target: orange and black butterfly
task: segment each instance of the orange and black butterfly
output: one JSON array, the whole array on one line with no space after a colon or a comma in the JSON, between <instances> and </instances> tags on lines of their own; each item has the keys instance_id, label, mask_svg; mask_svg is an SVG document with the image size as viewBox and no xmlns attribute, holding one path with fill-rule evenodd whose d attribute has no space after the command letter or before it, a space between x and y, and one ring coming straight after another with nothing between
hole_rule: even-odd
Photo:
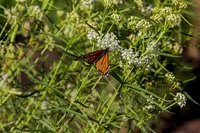
<instances>
[{"instance_id":1,"label":"orange and black butterfly","mask_svg":"<svg viewBox=\"0 0 200 133\"><path fill-rule=\"evenodd\" d=\"M83 55L82 58L83 60L90 64L95 64L96 69L101 72L102 72L104 76L107 76L108 74L109 65L108 60L108 56L109 48L104 48L106 49L96 51Z\"/></svg>"}]
</instances>

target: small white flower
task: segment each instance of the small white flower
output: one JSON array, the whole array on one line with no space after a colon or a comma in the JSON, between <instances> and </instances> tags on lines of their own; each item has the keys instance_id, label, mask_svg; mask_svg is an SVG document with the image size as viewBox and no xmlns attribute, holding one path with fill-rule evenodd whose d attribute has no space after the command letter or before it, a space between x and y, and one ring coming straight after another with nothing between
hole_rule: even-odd
<instances>
[{"instance_id":1,"label":"small white flower","mask_svg":"<svg viewBox=\"0 0 200 133\"><path fill-rule=\"evenodd\" d=\"M107 33L102 37L104 38L98 37L97 44L97 46L103 48L108 48L112 51L121 49L121 46L119 46L119 41L116 36L112 31L111 33Z\"/></svg>"},{"instance_id":2,"label":"small white flower","mask_svg":"<svg viewBox=\"0 0 200 133\"><path fill-rule=\"evenodd\" d=\"M11 81L9 78L8 74L6 73L1 73L0 76L0 88L6 87Z\"/></svg>"},{"instance_id":3,"label":"small white flower","mask_svg":"<svg viewBox=\"0 0 200 133\"><path fill-rule=\"evenodd\" d=\"M87 35L88 40L92 40L90 41L97 40L99 38L99 34L94 30L93 29L89 31Z\"/></svg>"},{"instance_id":4,"label":"small white flower","mask_svg":"<svg viewBox=\"0 0 200 133\"><path fill-rule=\"evenodd\" d=\"M66 24L63 32L64 32L64 34L70 38L72 38L73 37L75 33L75 29L73 24L69 23L71 24Z\"/></svg>"},{"instance_id":5,"label":"small white flower","mask_svg":"<svg viewBox=\"0 0 200 133\"><path fill-rule=\"evenodd\" d=\"M161 14L157 13L158 14L153 14L150 18L155 21L162 22L163 18Z\"/></svg>"},{"instance_id":6,"label":"small white flower","mask_svg":"<svg viewBox=\"0 0 200 133\"><path fill-rule=\"evenodd\" d=\"M134 53L132 49L123 49L121 52L121 56L123 60L128 61L128 64L131 65L138 65L139 63L139 59L138 58L139 54L138 53Z\"/></svg>"},{"instance_id":7,"label":"small white flower","mask_svg":"<svg viewBox=\"0 0 200 133\"><path fill-rule=\"evenodd\" d=\"M148 45L146 49L150 52L152 52L152 54L149 55L152 56L159 57L159 55L154 54L154 52L159 52L160 50L160 48L161 42L157 42L155 45L155 40L151 41Z\"/></svg>"},{"instance_id":8,"label":"small white flower","mask_svg":"<svg viewBox=\"0 0 200 133\"><path fill-rule=\"evenodd\" d=\"M19 15L19 13L17 9L17 8L12 7L9 9L5 9L4 12L5 16L6 15L9 20L9 24L14 24L12 23L16 22L17 19Z\"/></svg>"},{"instance_id":9,"label":"small white flower","mask_svg":"<svg viewBox=\"0 0 200 133\"><path fill-rule=\"evenodd\" d=\"M165 7L161 9L160 12L163 16L167 15L172 14L172 8L170 7Z\"/></svg>"},{"instance_id":10,"label":"small white flower","mask_svg":"<svg viewBox=\"0 0 200 133\"><path fill-rule=\"evenodd\" d=\"M132 49L124 49L119 52L121 52L121 56L123 60L127 61L128 65L131 66L141 67L144 68L145 71L149 71L151 67L152 63L152 58L155 57L151 55L147 55L140 57L139 58L139 54L138 52L134 53Z\"/></svg>"},{"instance_id":11,"label":"small white flower","mask_svg":"<svg viewBox=\"0 0 200 133\"><path fill-rule=\"evenodd\" d=\"M141 8L143 7L143 1L141 0L134 0L134 1L140 9Z\"/></svg>"},{"instance_id":12,"label":"small white flower","mask_svg":"<svg viewBox=\"0 0 200 133\"><path fill-rule=\"evenodd\" d=\"M16 2L22 3L26 3L28 1L24 0L16 0Z\"/></svg>"},{"instance_id":13,"label":"small white flower","mask_svg":"<svg viewBox=\"0 0 200 133\"><path fill-rule=\"evenodd\" d=\"M151 95L148 97L151 99L150 101L148 98L147 101L147 105L143 107L143 110L147 111L151 111L155 110L156 107L155 106L151 100L153 100L155 100L155 98Z\"/></svg>"},{"instance_id":14,"label":"small white flower","mask_svg":"<svg viewBox=\"0 0 200 133\"><path fill-rule=\"evenodd\" d=\"M94 5L96 1L97 0L81 0L80 4L81 4L80 8L81 10L90 9L90 10L94 9Z\"/></svg>"},{"instance_id":15,"label":"small white flower","mask_svg":"<svg viewBox=\"0 0 200 133\"><path fill-rule=\"evenodd\" d=\"M172 4L177 5L178 5L179 1L177 0L172 0Z\"/></svg>"},{"instance_id":16,"label":"small white flower","mask_svg":"<svg viewBox=\"0 0 200 133\"><path fill-rule=\"evenodd\" d=\"M136 25L136 28L139 29L147 29L151 27L152 25L150 22L144 19L140 20Z\"/></svg>"},{"instance_id":17,"label":"small white flower","mask_svg":"<svg viewBox=\"0 0 200 133\"><path fill-rule=\"evenodd\" d=\"M174 99L180 107L181 108L183 108L186 104L187 99L186 99L185 95L179 92L178 92L175 97Z\"/></svg>"},{"instance_id":18,"label":"small white flower","mask_svg":"<svg viewBox=\"0 0 200 133\"><path fill-rule=\"evenodd\" d=\"M186 9L187 7L187 3L183 2L180 2L179 5L179 9Z\"/></svg>"},{"instance_id":19,"label":"small white flower","mask_svg":"<svg viewBox=\"0 0 200 133\"><path fill-rule=\"evenodd\" d=\"M0 45L0 54L2 57L5 53L5 45Z\"/></svg>"},{"instance_id":20,"label":"small white flower","mask_svg":"<svg viewBox=\"0 0 200 133\"><path fill-rule=\"evenodd\" d=\"M174 81L175 79L175 77L173 73L171 72L169 72L165 74L166 81L170 82L170 83Z\"/></svg>"},{"instance_id":21,"label":"small white flower","mask_svg":"<svg viewBox=\"0 0 200 133\"><path fill-rule=\"evenodd\" d=\"M143 107L143 110L147 111L151 111L155 110L155 105L149 104L151 105L147 105Z\"/></svg>"},{"instance_id":22,"label":"small white flower","mask_svg":"<svg viewBox=\"0 0 200 133\"><path fill-rule=\"evenodd\" d=\"M46 110L48 107L48 103L45 99L43 102L42 100L40 107L42 110Z\"/></svg>"},{"instance_id":23,"label":"small white flower","mask_svg":"<svg viewBox=\"0 0 200 133\"><path fill-rule=\"evenodd\" d=\"M121 21L122 17L118 14L115 13L111 15L111 18L115 21L119 23Z\"/></svg>"},{"instance_id":24,"label":"small white flower","mask_svg":"<svg viewBox=\"0 0 200 133\"><path fill-rule=\"evenodd\" d=\"M152 61L152 56L148 55L146 55L139 58L138 68L140 65L143 69L144 68L145 71L149 71L151 69Z\"/></svg>"},{"instance_id":25,"label":"small white flower","mask_svg":"<svg viewBox=\"0 0 200 133\"><path fill-rule=\"evenodd\" d=\"M152 6L153 7L152 3L151 5L149 5L142 7L141 12L146 14L149 15L152 13L152 8L153 10Z\"/></svg>"},{"instance_id":26,"label":"small white flower","mask_svg":"<svg viewBox=\"0 0 200 133\"><path fill-rule=\"evenodd\" d=\"M133 16L132 16L128 18L128 27L134 30L135 28L136 30L136 25L138 22L137 18Z\"/></svg>"},{"instance_id":27,"label":"small white flower","mask_svg":"<svg viewBox=\"0 0 200 133\"><path fill-rule=\"evenodd\" d=\"M114 4L117 5L124 3L123 2L123 0L104 0L104 6L109 7L113 6Z\"/></svg>"},{"instance_id":28,"label":"small white flower","mask_svg":"<svg viewBox=\"0 0 200 133\"><path fill-rule=\"evenodd\" d=\"M104 6L107 7L111 7L113 5L113 1L111 0L104 0Z\"/></svg>"},{"instance_id":29,"label":"small white flower","mask_svg":"<svg viewBox=\"0 0 200 133\"><path fill-rule=\"evenodd\" d=\"M123 0L113 0L113 4L117 4L115 5L119 4L122 4L123 2Z\"/></svg>"},{"instance_id":30,"label":"small white flower","mask_svg":"<svg viewBox=\"0 0 200 133\"><path fill-rule=\"evenodd\" d=\"M152 100L156 100L155 99L152 95L149 95L149 97L151 100L147 99L147 102L153 104L151 101Z\"/></svg>"},{"instance_id":31,"label":"small white flower","mask_svg":"<svg viewBox=\"0 0 200 133\"><path fill-rule=\"evenodd\" d=\"M179 26L181 22L181 16L178 14L171 14L167 16L166 15L166 20L168 25L170 26L168 27L174 28L175 26Z\"/></svg>"},{"instance_id":32,"label":"small white flower","mask_svg":"<svg viewBox=\"0 0 200 133\"><path fill-rule=\"evenodd\" d=\"M41 20L43 15L43 14L39 6L29 6L31 7L27 7L28 11L30 17L34 19Z\"/></svg>"},{"instance_id":33,"label":"small white flower","mask_svg":"<svg viewBox=\"0 0 200 133\"><path fill-rule=\"evenodd\" d=\"M145 56L140 57L140 60L139 65L143 66L147 66L147 65L151 64L151 58L150 60L149 56L145 55Z\"/></svg>"}]
</instances>

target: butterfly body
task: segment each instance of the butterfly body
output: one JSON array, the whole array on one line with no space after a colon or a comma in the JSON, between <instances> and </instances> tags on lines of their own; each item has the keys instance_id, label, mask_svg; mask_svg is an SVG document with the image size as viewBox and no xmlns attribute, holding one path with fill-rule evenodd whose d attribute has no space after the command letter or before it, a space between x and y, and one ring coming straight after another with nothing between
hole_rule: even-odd
<instances>
[{"instance_id":1,"label":"butterfly body","mask_svg":"<svg viewBox=\"0 0 200 133\"><path fill-rule=\"evenodd\" d=\"M101 72L102 72L105 77L108 73L109 64L108 61L108 56L109 48L107 48L105 49L96 51L86 54L82 56L83 60L84 60L90 64L95 64L96 69Z\"/></svg>"}]
</instances>

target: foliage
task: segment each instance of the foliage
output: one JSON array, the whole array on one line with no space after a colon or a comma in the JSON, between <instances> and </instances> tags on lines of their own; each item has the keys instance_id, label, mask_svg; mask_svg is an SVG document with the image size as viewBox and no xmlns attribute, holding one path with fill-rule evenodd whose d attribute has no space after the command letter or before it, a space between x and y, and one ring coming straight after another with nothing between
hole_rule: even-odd
<instances>
[{"instance_id":1,"label":"foliage","mask_svg":"<svg viewBox=\"0 0 200 133\"><path fill-rule=\"evenodd\" d=\"M180 57L182 50L182 45L188 38L181 34L182 27L181 23L184 22L190 27L190 23L183 17L182 13L187 9L187 4L183 1L174 0L162 2L158 0L152 1L132 0L76 0L54 1L46 0L42 1L32 0L16 0L8 4L1 1L1 25L0 40L1 44L0 49L1 78L0 85L0 131L5 132L87 132L116 132L122 130L127 132L131 132L138 128L143 132L152 131L150 124L152 119L155 119L161 112L168 112L171 107L178 105L182 108L186 103L186 96L180 92L182 83L167 66L176 62L176 59ZM99 49L104 49L108 47L110 48L109 57L109 75L105 77L99 72L94 67L81 60L76 61L74 58Z\"/></svg>"}]
</instances>

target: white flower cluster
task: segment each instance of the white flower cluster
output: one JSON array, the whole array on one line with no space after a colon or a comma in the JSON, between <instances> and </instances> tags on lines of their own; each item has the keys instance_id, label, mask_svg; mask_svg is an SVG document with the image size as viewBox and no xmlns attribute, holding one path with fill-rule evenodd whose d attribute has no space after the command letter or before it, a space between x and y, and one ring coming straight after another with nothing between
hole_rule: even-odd
<instances>
[{"instance_id":1,"label":"white flower cluster","mask_svg":"<svg viewBox=\"0 0 200 133\"><path fill-rule=\"evenodd\" d=\"M90 9L90 10L94 9L94 5L96 1L97 0L81 0L80 3L80 8L81 10Z\"/></svg>"},{"instance_id":2,"label":"white flower cluster","mask_svg":"<svg viewBox=\"0 0 200 133\"><path fill-rule=\"evenodd\" d=\"M147 104L149 104L145 106L144 105L143 110L147 111L151 111L155 110L156 107L155 106L153 103L154 102L151 102L148 98L147 100ZM156 99L152 96L150 96L149 95L150 99L154 100Z\"/></svg>"},{"instance_id":3,"label":"white flower cluster","mask_svg":"<svg viewBox=\"0 0 200 133\"><path fill-rule=\"evenodd\" d=\"M134 0L134 1L140 9L141 8L143 7L143 0Z\"/></svg>"},{"instance_id":4,"label":"white flower cluster","mask_svg":"<svg viewBox=\"0 0 200 133\"><path fill-rule=\"evenodd\" d=\"M175 3L178 1L176 1L172 4L176 4L175 5L174 9L173 7L168 7L168 6L161 8L157 8L155 7L152 11L152 16L150 16L151 19L158 22L162 23L166 23L168 27L173 28L180 25L182 19L180 14L179 13L181 10L187 7L187 4L182 2Z\"/></svg>"},{"instance_id":5,"label":"white flower cluster","mask_svg":"<svg viewBox=\"0 0 200 133\"><path fill-rule=\"evenodd\" d=\"M31 7L27 7L28 12L30 17L34 19L41 20L43 15L43 14L39 6L29 6Z\"/></svg>"},{"instance_id":6,"label":"white flower cluster","mask_svg":"<svg viewBox=\"0 0 200 133\"><path fill-rule=\"evenodd\" d=\"M3 56L5 53L5 45L0 45L0 56Z\"/></svg>"},{"instance_id":7,"label":"white flower cluster","mask_svg":"<svg viewBox=\"0 0 200 133\"><path fill-rule=\"evenodd\" d=\"M65 21L66 25L65 23L64 32L64 34L68 37L72 38L77 32L77 29L79 29L78 32L84 28L82 27L81 27L80 23L81 19L80 21L80 16L74 11L66 13L66 17L64 21Z\"/></svg>"},{"instance_id":8,"label":"white flower cluster","mask_svg":"<svg viewBox=\"0 0 200 133\"><path fill-rule=\"evenodd\" d=\"M132 16L128 18L128 27L134 30L136 27L136 25L138 21L137 22L136 17Z\"/></svg>"},{"instance_id":9,"label":"white flower cluster","mask_svg":"<svg viewBox=\"0 0 200 133\"><path fill-rule=\"evenodd\" d=\"M179 8L182 9L186 9L187 8L187 4L183 2L180 2L179 4Z\"/></svg>"},{"instance_id":10,"label":"white flower cluster","mask_svg":"<svg viewBox=\"0 0 200 133\"><path fill-rule=\"evenodd\" d=\"M113 0L113 4L117 4L115 5L119 4L122 4L123 2L123 0Z\"/></svg>"},{"instance_id":11,"label":"white flower cluster","mask_svg":"<svg viewBox=\"0 0 200 133\"><path fill-rule=\"evenodd\" d=\"M135 39L144 38L154 38L155 37L155 33L154 33L150 30L144 31L146 32L139 30L137 34L136 35ZM140 38L137 38L138 37Z\"/></svg>"},{"instance_id":12,"label":"white flower cluster","mask_svg":"<svg viewBox=\"0 0 200 133\"><path fill-rule=\"evenodd\" d=\"M147 105L143 107L143 110L150 111L156 110L155 109L155 105L149 104L151 105Z\"/></svg>"},{"instance_id":13,"label":"white flower cluster","mask_svg":"<svg viewBox=\"0 0 200 133\"><path fill-rule=\"evenodd\" d=\"M92 41L96 41L99 37L99 35L96 31L92 29L90 32L88 32L87 36L88 40Z\"/></svg>"},{"instance_id":14,"label":"white flower cluster","mask_svg":"<svg viewBox=\"0 0 200 133\"><path fill-rule=\"evenodd\" d=\"M111 7L113 4L112 0L104 0L104 6L107 7Z\"/></svg>"},{"instance_id":15,"label":"white flower cluster","mask_svg":"<svg viewBox=\"0 0 200 133\"><path fill-rule=\"evenodd\" d=\"M139 29L147 29L151 27L152 25L150 22L144 19L140 20L136 25L136 27L139 31Z\"/></svg>"},{"instance_id":16,"label":"white flower cluster","mask_svg":"<svg viewBox=\"0 0 200 133\"><path fill-rule=\"evenodd\" d=\"M150 18L155 21L158 22L162 22L163 18L161 14L153 14Z\"/></svg>"},{"instance_id":17,"label":"white flower cluster","mask_svg":"<svg viewBox=\"0 0 200 133\"><path fill-rule=\"evenodd\" d=\"M21 3L26 3L28 1L24 0L16 0L17 4L18 2Z\"/></svg>"},{"instance_id":18,"label":"white flower cluster","mask_svg":"<svg viewBox=\"0 0 200 133\"><path fill-rule=\"evenodd\" d=\"M139 54L138 53L134 53L133 50L134 49L123 49L121 52L121 56L123 60L127 61L129 65L138 65L139 63Z\"/></svg>"},{"instance_id":19,"label":"white flower cluster","mask_svg":"<svg viewBox=\"0 0 200 133\"><path fill-rule=\"evenodd\" d=\"M119 14L115 13L111 15L111 18L115 21L119 23L120 22L122 18Z\"/></svg>"},{"instance_id":20,"label":"white flower cluster","mask_svg":"<svg viewBox=\"0 0 200 133\"><path fill-rule=\"evenodd\" d=\"M109 51L119 50L123 48L120 46L119 45L119 41L114 33L110 32L112 33L107 33L102 37L97 33L95 32L97 31L92 30L88 33L87 37L88 35L88 40L92 41L96 41L97 42L97 46L103 48L108 48L111 50Z\"/></svg>"},{"instance_id":21,"label":"white flower cluster","mask_svg":"<svg viewBox=\"0 0 200 133\"><path fill-rule=\"evenodd\" d=\"M151 4L143 7L142 6L141 12L147 15L150 15L152 13L153 5Z\"/></svg>"},{"instance_id":22,"label":"white flower cluster","mask_svg":"<svg viewBox=\"0 0 200 133\"><path fill-rule=\"evenodd\" d=\"M128 27L134 30L135 29L141 30L142 29L147 29L151 27L152 25L149 21L145 19L142 19L132 16L129 18L128 19L129 23L128 21Z\"/></svg>"},{"instance_id":23,"label":"white flower cluster","mask_svg":"<svg viewBox=\"0 0 200 133\"><path fill-rule=\"evenodd\" d=\"M116 50L122 49L121 48L121 46L119 46L119 41L113 32L109 33L106 33L101 40L100 37L97 41L97 46L102 47L100 48L104 48L109 47L111 51Z\"/></svg>"},{"instance_id":24,"label":"white flower cluster","mask_svg":"<svg viewBox=\"0 0 200 133\"><path fill-rule=\"evenodd\" d=\"M172 4L177 5L178 5L179 1L177 0L172 0Z\"/></svg>"},{"instance_id":25,"label":"white flower cluster","mask_svg":"<svg viewBox=\"0 0 200 133\"><path fill-rule=\"evenodd\" d=\"M8 74L3 72L0 74L0 88L5 88L11 81L9 78Z\"/></svg>"},{"instance_id":26,"label":"white flower cluster","mask_svg":"<svg viewBox=\"0 0 200 133\"><path fill-rule=\"evenodd\" d=\"M9 24L13 24L17 19L19 15L19 13L17 9L18 8L11 7L10 9L6 9L5 8L4 13L9 20Z\"/></svg>"},{"instance_id":27,"label":"white flower cluster","mask_svg":"<svg viewBox=\"0 0 200 133\"><path fill-rule=\"evenodd\" d=\"M80 21L80 17L78 13L74 11L70 12L69 11L66 15L65 21L68 23L74 24L75 25L79 23Z\"/></svg>"},{"instance_id":28,"label":"white flower cluster","mask_svg":"<svg viewBox=\"0 0 200 133\"><path fill-rule=\"evenodd\" d=\"M141 57L140 56L139 63L138 65L142 67L144 67L145 71L149 71L151 67L152 63L152 57L148 55L149 56L146 55Z\"/></svg>"},{"instance_id":29,"label":"white flower cluster","mask_svg":"<svg viewBox=\"0 0 200 133\"><path fill-rule=\"evenodd\" d=\"M122 4L123 4L123 0L104 0L104 4L106 7L110 7L114 5L115 3L115 5Z\"/></svg>"},{"instance_id":30,"label":"white flower cluster","mask_svg":"<svg viewBox=\"0 0 200 133\"><path fill-rule=\"evenodd\" d=\"M133 66L140 67L144 68L145 71L149 71L151 67L152 63L152 57L148 55L139 57L139 53L138 52L134 53L132 49L123 49L123 50L119 52L121 52L121 56L123 60L127 61L129 66L131 67Z\"/></svg>"},{"instance_id":31,"label":"white flower cluster","mask_svg":"<svg viewBox=\"0 0 200 133\"><path fill-rule=\"evenodd\" d=\"M172 14L172 7L167 7L167 6L163 8L161 8L160 13L164 16L171 14Z\"/></svg>"},{"instance_id":32,"label":"white flower cluster","mask_svg":"<svg viewBox=\"0 0 200 133\"><path fill-rule=\"evenodd\" d=\"M187 99L186 99L185 95L179 92L178 92L175 97L174 99L180 107L181 108L183 108L186 104Z\"/></svg>"},{"instance_id":33,"label":"white flower cluster","mask_svg":"<svg viewBox=\"0 0 200 133\"><path fill-rule=\"evenodd\" d=\"M177 5L180 10L188 8L187 7L187 3L180 1L176 0L172 0L172 5L173 3L176 7Z\"/></svg>"},{"instance_id":34,"label":"white flower cluster","mask_svg":"<svg viewBox=\"0 0 200 133\"><path fill-rule=\"evenodd\" d=\"M171 82L173 82L175 79L175 77L173 73L171 72L169 72L165 74L166 81Z\"/></svg>"},{"instance_id":35,"label":"white flower cluster","mask_svg":"<svg viewBox=\"0 0 200 133\"><path fill-rule=\"evenodd\" d=\"M150 57L153 58L153 57L159 58L159 55L158 54L154 54L155 52L159 52L160 51L161 42L158 42L157 44L154 40L149 43L147 47L146 50L151 53L151 54L148 55ZM156 43L156 44L155 44Z\"/></svg>"},{"instance_id":36,"label":"white flower cluster","mask_svg":"<svg viewBox=\"0 0 200 133\"><path fill-rule=\"evenodd\" d=\"M174 6L175 7L168 7L168 6L161 8L157 8L155 7L152 11L152 16L150 18L155 21L160 21L158 22L164 23L164 21L165 21L168 27L173 28L180 25L182 19L180 14L178 13L181 11L186 8L187 8L187 4L183 2L180 2L176 0L172 0L174 1L172 2Z\"/></svg>"},{"instance_id":37,"label":"white flower cluster","mask_svg":"<svg viewBox=\"0 0 200 133\"><path fill-rule=\"evenodd\" d=\"M147 50L150 50L148 51L153 53L147 55L141 56L139 58L139 54L138 52L134 53L132 49L128 50L122 50L121 53L122 59L126 60L130 66L135 66L144 68L145 71L149 71L153 63L152 61L154 58L158 58L158 55L157 55L152 52L156 52L159 51L159 45L160 43L157 44L152 47L152 46L154 42L152 40L152 43L151 41L147 47Z\"/></svg>"},{"instance_id":38,"label":"white flower cluster","mask_svg":"<svg viewBox=\"0 0 200 133\"><path fill-rule=\"evenodd\" d=\"M181 16L178 14L171 14L167 16L166 15L166 20L168 24L171 28L174 28L175 26L179 26L181 22Z\"/></svg>"},{"instance_id":39,"label":"white flower cluster","mask_svg":"<svg viewBox=\"0 0 200 133\"><path fill-rule=\"evenodd\" d=\"M112 51L119 51L117 52L121 54L122 61L123 60L128 63L129 66L131 67L135 66L144 68L144 70L149 71L151 67L153 62L152 61L153 58L157 56L154 54L147 55L143 56L140 57L138 52L134 53L133 49L126 49L122 48L119 44L119 40L117 38L114 33L106 33L103 37L98 34L95 30L91 30L88 34L87 36L89 41L91 42L95 42L97 46L104 49L105 48L109 48L111 52ZM159 49L155 46L151 48L150 52L156 51Z\"/></svg>"}]
</instances>

